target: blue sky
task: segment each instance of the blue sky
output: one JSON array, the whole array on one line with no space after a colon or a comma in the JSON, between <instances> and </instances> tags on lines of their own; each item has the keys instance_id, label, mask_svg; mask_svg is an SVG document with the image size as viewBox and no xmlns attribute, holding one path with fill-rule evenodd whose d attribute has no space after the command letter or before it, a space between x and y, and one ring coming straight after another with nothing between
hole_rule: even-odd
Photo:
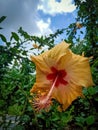
<instances>
[{"instance_id":1,"label":"blue sky","mask_svg":"<svg viewBox=\"0 0 98 130\"><path fill-rule=\"evenodd\" d=\"M44 21L48 21L47 20L50 16L51 20L51 23L50 28L54 30L59 29L65 28L68 27L69 24L73 22L75 22L75 17L76 11L76 10L72 12L74 13L57 14L54 16L48 15L50 14L45 14L41 11L38 11L40 15L43 19Z\"/></svg>"},{"instance_id":2,"label":"blue sky","mask_svg":"<svg viewBox=\"0 0 98 130\"><path fill-rule=\"evenodd\" d=\"M16 31L20 28L18 27L24 27L22 28L30 34L33 35L41 36L39 35L47 35L51 33L53 33L58 29L60 29L68 27L69 24L75 22L76 14L76 8L73 2L73 0L0 0L0 16L7 16L6 20L0 25L5 29L1 30L0 29L0 33L3 33L8 39L10 36L11 32L18 32Z\"/></svg>"}]
</instances>

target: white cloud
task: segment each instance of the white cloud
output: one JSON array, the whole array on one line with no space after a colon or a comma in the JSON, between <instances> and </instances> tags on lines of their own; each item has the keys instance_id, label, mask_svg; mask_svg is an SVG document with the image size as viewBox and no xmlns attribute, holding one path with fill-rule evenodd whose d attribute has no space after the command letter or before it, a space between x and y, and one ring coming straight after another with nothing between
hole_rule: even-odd
<instances>
[{"instance_id":1,"label":"white cloud","mask_svg":"<svg viewBox=\"0 0 98 130\"><path fill-rule=\"evenodd\" d=\"M72 0L62 0L59 2L56 0L41 0L40 4L38 6L38 10L42 10L44 13L52 15L57 15L55 14L61 13L59 14L64 13L73 12L76 8L74 4L72 4Z\"/></svg>"},{"instance_id":2,"label":"white cloud","mask_svg":"<svg viewBox=\"0 0 98 130\"><path fill-rule=\"evenodd\" d=\"M41 33L41 35L44 34L46 35L50 33L53 33L51 29L50 30L51 19L49 17L45 23L43 20L44 19L39 19L41 20L37 21L37 25Z\"/></svg>"},{"instance_id":3,"label":"white cloud","mask_svg":"<svg viewBox=\"0 0 98 130\"><path fill-rule=\"evenodd\" d=\"M19 28L20 27L24 27L22 28L30 34L33 35L38 35L42 34L42 36L45 32L46 29L48 34L49 33L51 32L50 26L50 22L51 23L49 19L46 22L42 20L42 17L40 20L40 17L38 13L37 7L39 3L40 0L6 0L8 1L4 0L0 0L0 16L7 16L7 18L1 23L3 24L0 24L4 29L0 30L0 33L2 33L6 36L9 37L11 32L13 31L16 32Z\"/></svg>"},{"instance_id":4,"label":"white cloud","mask_svg":"<svg viewBox=\"0 0 98 130\"><path fill-rule=\"evenodd\" d=\"M39 13L38 10L42 10L45 13L53 15L61 13L70 12L72 12L75 8L76 7L72 4L72 0L62 0L59 2L58 2L55 0L0 0L0 16L7 16L7 17L0 25L0 27L2 27L5 29L0 30L0 33L3 33L8 39L10 36L11 32L15 32L21 27L31 35L38 35L36 36L42 35L46 35L52 33L54 33L53 32L51 28L57 28L53 26L51 22L51 17L42 18L45 16L43 15L42 17ZM52 22L54 22L53 20L52 18Z\"/></svg>"}]
</instances>

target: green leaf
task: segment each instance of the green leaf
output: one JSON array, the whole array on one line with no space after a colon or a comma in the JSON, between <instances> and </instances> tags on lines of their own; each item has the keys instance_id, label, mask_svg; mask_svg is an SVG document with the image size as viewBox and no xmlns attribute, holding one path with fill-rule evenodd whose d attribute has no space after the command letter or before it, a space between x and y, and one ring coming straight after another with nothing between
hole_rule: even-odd
<instances>
[{"instance_id":1,"label":"green leaf","mask_svg":"<svg viewBox=\"0 0 98 130\"><path fill-rule=\"evenodd\" d=\"M3 29L1 26L0 29Z\"/></svg>"},{"instance_id":2,"label":"green leaf","mask_svg":"<svg viewBox=\"0 0 98 130\"><path fill-rule=\"evenodd\" d=\"M3 42L7 42L7 41L4 35L0 34L0 36Z\"/></svg>"},{"instance_id":3,"label":"green leaf","mask_svg":"<svg viewBox=\"0 0 98 130\"><path fill-rule=\"evenodd\" d=\"M92 116L88 116L86 119L87 126L88 125L92 125L95 121L95 120L94 116L90 115Z\"/></svg>"},{"instance_id":4,"label":"green leaf","mask_svg":"<svg viewBox=\"0 0 98 130\"><path fill-rule=\"evenodd\" d=\"M95 101L98 101L98 97L97 98L96 96Z\"/></svg>"},{"instance_id":5,"label":"green leaf","mask_svg":"<svg viewBox=\"0 0 98 130\"><path fill-rule=\"evenodd\" d=\"M14 32L12 32L12 35L10 40L12 40L13 37L15 39L13 40L19 41L19 36Z\"/></svg>"},{"instance_id":6,"label":"green leaf","mask_svg":"<svg viewBox=\"0 0 98 130\"><path fill-rule=\"evenodd\" d=\"M3 107L4 107L5 103L5 101L4 100L0 100L0 108Z\"/></svg>"},{"instance_id":7,"label":"green leaf","mask_svg":"<svg viewBox=\"0 0 98 130\"><path fill-rule=\"evenodd\" d=\"M9 47L11 43L10 42L6 42L6 45Z\"/></svg>"},{"instance_id":8,"label":"green leaf","mask_svg":"<svg viewBox=\"0 0 98 130\"><path fill-rule=\"evenodd\" d=\"M80 31L81 34L83 34L83 31Z\"/></svg>"},{"instance_id":9,"label":"green leaf","mask_svg":"<svg viewBox=\"0 0 98 130\"><path fill-rule=\"evenodd\" d=\"M52 121L58 121L60 119L58 118L60 117L56 116L52 118Z\"/></svg>"},{"instance_id":10,"label":"green leaf","mask_svg":"<svg viewBox=\"0 0 98 130\"><path fill-rule=\"evenodd\" d=\"M96 92L94 87L90 87L89 86L88 91L90 95L94 95Z\"/></svg>"},{"instance_id":11,"label":"green leaf","mask_svg":"<svg viewBox=\"0 0 98 130\"><path fill-rule=\"evenodd\" d=\"M22 116L21 116L20 120L21 120L26 123L26 122L30 121L30 117L28 115L24 115Z\"/></svg>"},{"instance_id":12,"label":"green leaf","mask_svg":"<svg viewBox=\"0 0 98 130\"><path fill-rule=\"evenodd\" d=\"M2 16L0 19L0 23L3 22L6 17L7 16Z\"/></svg>"},{"instance_id":13,"label":"green leaf","mask_svg":"<svg viewBox=\"0 0 98 130\"><path fill-rule=\"evenodd\" d=\"M11 129L14 130L25 130L25 127L21 125L18 125L13 128Z\"/></svg>"},{"instance_id":14,"label":"green leaf","mask_svg":"<svg viewBox=\"0 0 98 130\"><path fill-rule=\"evenodd\" d=\"M80 117L76 117L76 122L82 124L80 125L84 125L85 119L84 117L78 116Z\"/></svg>"},{"instance_id":15,"label":"green leaf","mask_svg":"<svg viewBox=\"0 0 98 130\"><path fill-rule=\"evenodd\" d=\"M19 104L15 104L13 105L8 107L8 114L13 115L20 115L22 110L22 106L17 105Z\"/></svg>"}]
</instances>

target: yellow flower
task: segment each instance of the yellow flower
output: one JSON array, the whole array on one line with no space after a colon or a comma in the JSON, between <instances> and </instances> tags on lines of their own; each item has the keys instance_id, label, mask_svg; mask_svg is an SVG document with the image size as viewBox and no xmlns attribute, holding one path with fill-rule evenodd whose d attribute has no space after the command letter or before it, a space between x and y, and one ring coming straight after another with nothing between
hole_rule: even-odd
<instances>
[{"instance_id":1,"label":"yellow flower","mask_svg":"<svg viewBox=\"0 0 98 130\"><path fill-rule=\"evenodd\" d=\"M82 87L88 87L93 85L89 62L89 58L82 56L74 54L69 48L69 44L68 44L63 41L50 50L49 50L45 52L40 55L36 56L31 56L31 60L35 63L36 67L36 82L32 88L30 92L37 95L33 100L32 104L38 111L42 109L48 109L52 104L52 99L54 99L58 101L62 106L63 110L67 109L72 102L73 101L78 98L78 97L83 95L82 92Z\"/></svg>"},{"instance_id":2,"label":"yellow flower","mask_svg":"<svg viewBox=\"0 0 98 130\"><path fill-rule=\"evenodd\" d=\"M77 28L79 29L83 27L83 25L81 23L77 22L76 25Z\"/></svg>"},{"instance_id":3,"label":"yellow flower","mask_svg":"<svg viewBox=\"0 0 98 130\"><path fill-rule=\"evenodd\" d=\"M41 47L35 43L34 42L33 47L36 49L41 49Z\"/></svg>"}]
</instances>

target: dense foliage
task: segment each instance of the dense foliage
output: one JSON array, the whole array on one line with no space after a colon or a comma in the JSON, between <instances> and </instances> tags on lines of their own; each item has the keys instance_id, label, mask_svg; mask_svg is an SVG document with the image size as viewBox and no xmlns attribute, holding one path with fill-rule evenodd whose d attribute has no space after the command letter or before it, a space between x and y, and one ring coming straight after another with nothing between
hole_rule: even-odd
<instances>
[{"instance_id":1,"label":"dense foliage","mask_svg":"<svg viewBox=\"0 0 98 130\"><path fill-rule=\"evenodd\" d=\"M83 1L79 0L75 0L75 4L77 5L77 16L76 23L72 23L68 28L56 31L56 33L45 36L38 37L36 36L31 36L20 27L17 33L12 31L11 36L9 42L6 37L2 34L0 34L1 41L4 45L0 45L0 125L1 129L8 130L51 130L80 130L96 130L98 127L98 83L98 45L98 14L97 16L98 8L98 4L97 0L89 0ZM71 106L67 110L63 112L58 111L57 104L59 103L54 100L54 104L51 108L49 112L45 112L44 110L40 113L35 113L35 112L29 102L31 98L30 94L30 90L35 81L36 76L35 73L35 67L34 63L30 61L29 57L29 53L36 54L36 52L39 54L43 52L46 45L48 49L53 48L54 44L55 38L60 35L65 32L66 32L67 39L63 39L69 43L72 43L71 48L74 53L78 54L82 54L83 51L86 56L93 56L90 62L93 79L95 86L92 86L87 89L83 89L83 92L86 98L79 98L73 102ZM78 30L80 30L80 34L85 36L83 40L76 36ZM7 18L3 15L0 19L0 23ZM81 30L83 26L86 30L85 35ZM37 46L31 45L36 43ZM30 46L30 48L26 49L27 46ZM78 25L76 24L78 21Z\"/></svg>"}]
</instances>

